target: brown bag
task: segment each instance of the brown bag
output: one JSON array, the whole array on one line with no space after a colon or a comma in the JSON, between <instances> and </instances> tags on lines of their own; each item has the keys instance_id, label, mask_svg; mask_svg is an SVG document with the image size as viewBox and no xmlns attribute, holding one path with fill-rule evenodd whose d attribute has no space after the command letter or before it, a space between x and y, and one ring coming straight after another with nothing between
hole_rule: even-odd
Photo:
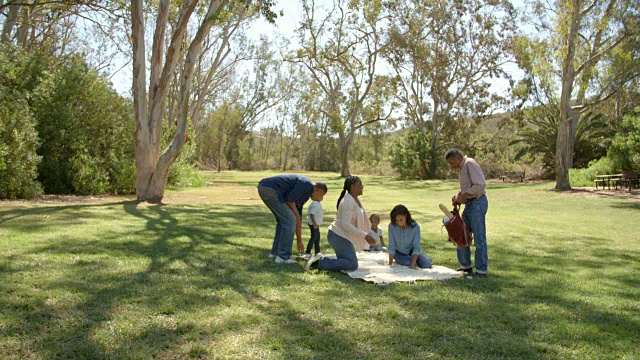
<instances>
[{"instance_id":1,"label":"brown bag","mask_svg":"<svg viewBox=\"0 0 640 360\"><path fill-rule=\"evenodd\" d=\"M472 242L472 234L461 217L458 210L457 204L450 213L453 214L453 217L448 224L444 225L448 233L449 241L458 247L463 247L470 246Z\"/></svg>"}]
</instances>

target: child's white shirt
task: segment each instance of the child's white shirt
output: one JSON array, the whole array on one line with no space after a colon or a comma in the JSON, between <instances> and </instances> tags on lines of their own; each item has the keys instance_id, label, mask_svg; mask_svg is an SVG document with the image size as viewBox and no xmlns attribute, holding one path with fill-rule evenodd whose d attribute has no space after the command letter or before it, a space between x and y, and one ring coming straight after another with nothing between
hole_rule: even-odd
<instances>
[{"instance_id":1,"label":"child's white shirt","mask_svg":"<svg viewBox=\"0 0 640 360\"><path fill-rule=\"evenodd\" d=\"M308 215L308 224L313 226L313 222L310 215L314 215L315 219L315 221L318 226L322 224L323 220L323 211L321 203L317 201L312 201L310 205L309 205L307 209Z\"/></svg>"},{"instance_id":2,"label":"child's white shirt","mask_svg":"<svg viewBox=\"0 0 640 360\"><path fill-rule=\"evenodd\" d=\"M380 245L380 238L383 234L382 228L378 227L377 231L375 231L371 228L370 227L369 233L374 239L376 243L376 247Z\"/></svg>"}]
</instances>

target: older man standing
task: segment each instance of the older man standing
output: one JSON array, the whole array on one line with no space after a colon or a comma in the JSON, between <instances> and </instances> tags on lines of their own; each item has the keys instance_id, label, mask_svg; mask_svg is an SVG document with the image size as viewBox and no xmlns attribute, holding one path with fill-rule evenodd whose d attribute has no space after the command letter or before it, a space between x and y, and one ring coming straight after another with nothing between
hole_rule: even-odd
<instances>
[{"instance_id":1,"label":"older man standing","mask_svg":"<svg viewBox=\"0 0 640 360\"><path fill-rule=\"evenodd\" d=\"M485 218L488 208L488 202L485 190L486 185L484 175L481 168L475 160L464 156L460 150L454 148L448 150L445 155L445 159L452 168L459 169L460 192L452 198L452 202L454 206L464 204L465 206L462 216L463 219L474 235L476 276L483 277L487 275L488 267L488 255L487 250ZM473 272L472 267L470 246L465 247L457 247L457 255L460 266L460 268L456 270L471 274Z\"/></svg>"}]
</instances>

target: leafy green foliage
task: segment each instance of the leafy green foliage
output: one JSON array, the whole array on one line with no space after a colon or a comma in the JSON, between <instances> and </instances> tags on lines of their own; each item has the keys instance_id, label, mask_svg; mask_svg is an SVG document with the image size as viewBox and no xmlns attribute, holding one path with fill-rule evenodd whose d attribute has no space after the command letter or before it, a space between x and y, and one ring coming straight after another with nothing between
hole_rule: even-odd
<instances>
[{"instance_id":1,"label":"leafy green foliage","mask_svg":"<svg viewBox=\"0 0 640 360\"><path fill-rule=\"evenodd\" d=\"M130 193L135 190L135 178L131 176L134 163L133 120L130 101L124 99L113 90L107 80L95 70L88 67L83 58L75 57L64 66L57 67L43 92L34 98L33 107L38 124L38 130L42 144L37 153L43 157L39 170L39 179L47 193L103 194L107 192Z\"/></svg>"},{"instance_id":2,"label":"leafy green foliage","mask_svg":"<svg viewBox=\"0 0 640 360\"><path fill-rule=\"evenodd\" d=\"M619 172L612 160L606 156L599 159L591 161L588 167L579 169L574 168L569 170L570 182L575 186L594 186L594 181L597 175L610 174L614 174Z\"/></svg>"},{"instance_id":3,"label":"leafy green foliage","mask_svg":"<svg viewBox=\"0 0 640 360\"><path fill-rule=\"evenodd\" d=\"M555 162L558 127L559 110L557 106L542 106L525 110L525 120L529 125L517 132L518 138L509 145L524 145L516 155L515 160L519 160L525 156L541 158L544 169L551 173L555 170ZM611 136L611 132L601 114L588 113L581 117L577 125L574 155L574 168L586 167L590 161L601 157L606 153L607 145Z\"/></svg>"},{"instance_id":4,"label":"leafy green foliage","mask_svg":"<svg viewBox=\"0 0 640 360\"><path fill-rule=\"evenodd\" d=\"M593 182L597 175L621 173L623 171L640 171L640 107L637 107L632 113L623 117L620 131L615 134L613 141L607 152L607 156L590 162L588 168L584 169L570 169L570 180L572 184L579 186L593 186Z\"/></svg>"},{"instance_id":5,"label":"leafy green foliage","mask_svg":"<svg viewBox=\"0 0 640 360\"><path fill-rule=\"evenodd\" d=\"M209 167L214 167L220 169L235 169L246 167L249 155L242 150L247 148L245 141L249 132L242 123L243 109L224 102L215 109L207 112L198 126L196 141L197 145L194 151L194 156L197 162Z\"/></svg>"},{"instance_id":6,"label":"leafy green foliage","mask_svg":"<svg viewBox=\"0 0 640 360\"><path fill-rule=\"evenodd\" d=\"M622 121L621 128L615 135L611 145L608 150L607 157L611 159L616 169L628 171L640 171L640 107L636 107L633 112L625 116Z\"/></svg>"},{"instance_id":7,"label":"leafy green foliage","mask_svg":"<svg viewBox=\"0 0 640 360\"><path fill-rule=\"evenodd\" d=\"M200 170L197 166L191 163L191 161L195 156L194 146L190 142L186 142L180 154L169 170L167 177L167 186L173 188L196 187L204 186L206 183L206 179L201 175Z\"/></svg>"},{"instance_id":8,"label":"leafy green foliage","mask_svg":"<svg viewBox=\"0 0 640 360\"><path fill-rule=\"evenodd\" d=\"M401 179L425 179L428 175L429 164L431 160L428 141L418 128L412 127L407 129L392 140L388 148L389 160L393 168L398 174Z\"/></svg>"},{"instance_id":9,"label":"leafy green foliage","mask_svg":"<svg viewBox=\"0 0 640 360\"><path fill-rule=\"evenodd\" d=\"M28 198L36 196L42 193L42 189L37 180L37 168L41 158L35 153L39 143L37 135L34 116L29 106L28 99L30 92L38 83L37 79L40 73L34 63L17 48L0 43L0 199L11 198Z\"/></svg>"}]
</instances>

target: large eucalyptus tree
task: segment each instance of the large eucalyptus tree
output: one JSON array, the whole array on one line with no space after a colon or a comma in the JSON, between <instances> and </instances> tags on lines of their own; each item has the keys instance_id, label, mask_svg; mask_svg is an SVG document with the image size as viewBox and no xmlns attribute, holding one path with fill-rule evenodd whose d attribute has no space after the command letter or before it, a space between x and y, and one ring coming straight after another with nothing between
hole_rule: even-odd
<instances>
[{"instance_id":1,"label":"large eucalyptus tree","mask_svg":"<svg viewBox=\"0 0 640 360\"><path fill-rule=\"evenodd\" d=\"M143 0L131 0L131 15L133 50L133 90L136 125L135 131L136 149L136 190L138 201L160 202L164 195L167 175L170 167L182 150L187 137L187 124L192 104L192 88L195 69L202 52L203 45L212 28L234 14L245 13L247 9L253 7L272 21L276 15L269 9L274 2L270 0L253 1L249 0L211 0L207 1L189 0L182 2L175 22L169 26L170 0L159 0L155 15L155 27L150 57L150 73L147 78L147 61L145 30L145 8ZM177 115L175 134L167 149L161 152L162 132L162 122L166 115L166 102L172 79L178 65L179 67ZM195 31L187 31L191 24L195 24ZM186 51L182 60L182 50Z\"/></svg>"},{"instance_id":2,"label":"large eucalyptus tree","mask_svg":"<svg viewBox=\"0 0 640 360\"><path fill-rule=\"evenodd\" d=\"M404 105L406 117L416 126L429 144L430 160L428 165L423 164L431 178L436 176L437 164L440 157L440 136L446 121L457 116L480 116L488 114L501 105L497 96L489 91L489 87L499 78L510 79L510 75L505 70L505 65L514 60L509 51L512 39L515 33L515 10L508 0L464 0L452 2L433 0L396 0L387 3L391 17L391 23L388 29L384 56L391 66L396 99Z\"/></svg>"},{"instance_id":3,"label":"large eucalyptus tree","mask_svg":"<svg viewBox=\"0 0 640 360\"><path fill-rule=\"evenodd\" d=\"M383 6L381 1L356 1L334 0L333 5L330 9L322 9L316 6L316 2L304 0L303 5L304 12L301 27L297 30L300 38L301 48L286 60L302 64L306 68L324 92L323 113L327 116L332 131L338 134L340 149L341 177L350 176L349 161L349 152L356 130L369 123L384 120L383 115L368 119L361 119L362 111L369 96L376 74L376 68L381 45L379 32L382 25Z\"/></svg>"},{"instance_id":4,"label":"large eucalyptus tree","mask_svg":"<svg viewBox=\"0 0 640 360\"><path fill-rule=\"evenodd\" d=\"M555 160L556 190L566 190L571 188L568 172L573 166L576 136L579 120L595 106L609 99L628 83L640 75L640 55L638 50L640 30L640 0L557 0L552 2L535 0L528 3L533 14L527 18L536 31L530 34L529 51L522 58L534 80L546 91L555 94L559 106L559 113Z\"/></svg>"}]
</instances>

